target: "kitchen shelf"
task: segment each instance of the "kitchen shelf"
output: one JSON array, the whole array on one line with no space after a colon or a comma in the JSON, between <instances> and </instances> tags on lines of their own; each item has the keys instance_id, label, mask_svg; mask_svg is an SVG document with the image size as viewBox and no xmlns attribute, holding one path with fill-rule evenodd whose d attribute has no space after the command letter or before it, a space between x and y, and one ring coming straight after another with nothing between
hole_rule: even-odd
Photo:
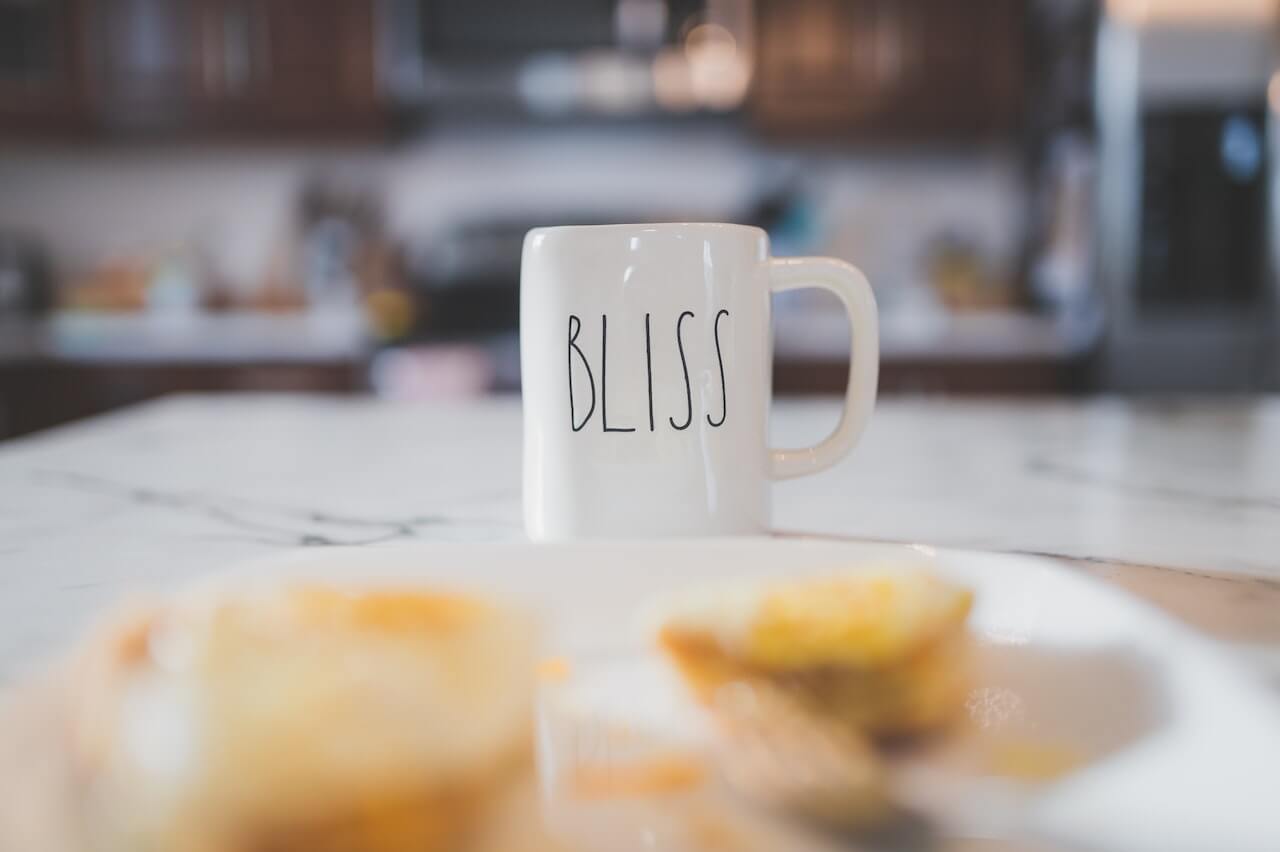
<instances>
[{"instance_id":1,"label":"kitchen shelf","mask_svg":"<svg viewBox=\"0 0 1280 852\"><path fill-rule=\"evenodd\" d=\"M58 314L46 319L0 319L0 438L11 437L176 392L305 391L335 393L367 391L373 343L357 310L341 314L230 314L160 315Z\"/></svg>"},{"instance_id":2,"label":"kitchen shelf","mask_svg":"<svg viewBox=\"0 0 1280 852\"><path fill-rule=\"evenodd\" d=\"M1047 316L1013 309L959 313L922 314L911 312L882 312L880 319L881 357L884 362L917 360L974 361L1043 359L1072 360L1088 355L1097 340L1097 329L1089 325L1072 326ZM839 311L779 311L774 315L775 358L796 363L844 360L848 352L849 328L844 313Z\"/></svg>"},{"instance_id":3,"label":"kitchen shelf","mask_svg":"<svg viewBox=\"0 0 1280 852\"><path fill-rule=\"evenodd\" d=\"M367 325L358 310L327 313L269 314L245 312L190 315L59 313L45 319L8 320L0 323L0 363L23 361L106 364L139 363L156 364L299 363L365 360L372 349Z\"/></svg>"}]
</instances>

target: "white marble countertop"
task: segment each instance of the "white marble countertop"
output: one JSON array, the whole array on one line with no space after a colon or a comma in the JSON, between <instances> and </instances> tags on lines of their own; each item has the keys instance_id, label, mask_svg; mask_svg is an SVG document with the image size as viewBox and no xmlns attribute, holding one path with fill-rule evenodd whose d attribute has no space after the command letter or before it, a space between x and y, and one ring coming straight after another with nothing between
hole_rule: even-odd
<instances>
[{"instance_id":1,"label":"white marble countertop","mask_svg":"<svg viewBox=\"0 0 1280 852\"><path fill-rule=\"evenodd\" d=\"M514 398L462 404L410 405L365 400L272 395L174 398L0 445L0 682L38 663L96 612L131 591L183 581L239 559L298 545L360 544L400 539L490 540L520 538L520 406ZM1280 643L1280 400L956 402L890 399L882 402L862 445L835 471L777 485L775 526L780 532L824 534L1054 555L1143 595L1204 630L1274 664ZM777 406L774 431L779 443L811 443L835 423L836 402L781 403Z\"/></svg>"}]
</instances>

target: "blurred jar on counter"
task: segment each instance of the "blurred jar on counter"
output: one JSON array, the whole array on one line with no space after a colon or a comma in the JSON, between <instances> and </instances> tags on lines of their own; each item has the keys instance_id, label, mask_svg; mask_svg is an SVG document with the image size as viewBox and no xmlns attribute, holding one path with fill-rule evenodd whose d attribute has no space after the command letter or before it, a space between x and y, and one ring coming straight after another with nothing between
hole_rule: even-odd
<instances>
[{"instance_id":1,"label":"blurred jar on counter","mask_svg":"<svg viewBox=\"0 0 1280 852\"><path fill-rule=\"evenodd\" d=\"M0 234L0 315L35 315L43 313L51 307L53 299L53 279L50 262L42 246L33 240L10 234Z\"/></svg>"},{"instance_id":2,"label":"blurred jar on counter","mask_svg":"<svg viewBox=\"0 0 1280 852\"><path fill-rule=\"evenodd\" d=\"M380 193L372 186L326 178L313 178L304 185L298 197L295 227L278 248L262 293L262 307L273 309L303 308L317 313L363 311L372 333L381 340L394 340L404 335L413 325L413 303L405 290L402 259L386 230Z\"/></svg>"}]
</instances>

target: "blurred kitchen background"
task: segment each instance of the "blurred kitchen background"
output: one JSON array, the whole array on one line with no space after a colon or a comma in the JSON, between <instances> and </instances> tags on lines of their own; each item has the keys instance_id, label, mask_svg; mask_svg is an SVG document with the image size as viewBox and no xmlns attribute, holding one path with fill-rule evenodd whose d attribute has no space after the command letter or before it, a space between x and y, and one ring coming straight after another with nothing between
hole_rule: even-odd
<instances>
[{"instance_id":1,"label":"blurred kitchen background","mask_svg":"<svg viewBox=\"0 0 1280 852\"><path fill-rule=\"evenodd\" d=\"M517 307L520 240L527 228L544 224L700 220L754 223L769 230L776 254L828 254L852 260L869 274L883 310L883 391L974 394L1278 390L1280 339L1276 286L1277 18L1270 0L225 0L0 0L0 438L181 390L314 390L428 399L518 391ZM848 331L839 307L814 293L775 299L777 393L834 393L843 386Z\"/></svg>"}]
</instances>

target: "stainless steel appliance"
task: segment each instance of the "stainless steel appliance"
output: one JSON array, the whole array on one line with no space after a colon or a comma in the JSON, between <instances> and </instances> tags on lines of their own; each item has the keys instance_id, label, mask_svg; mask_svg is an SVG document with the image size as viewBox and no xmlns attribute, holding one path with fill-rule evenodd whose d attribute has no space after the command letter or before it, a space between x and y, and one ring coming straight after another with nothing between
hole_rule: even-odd
<instances>
[{"instance_id":1,"label":"stainless steel appliance","mask_svg":"<svg viewBox=\"0 0 1280 852\"><path fill-rule=\"evenodd\" d=\"M1209 4L1182 0L1114 0L1108 3L1099 34L1096 77L1100 151L1098 228L1099 276L1107 299L1108 325L1099 378L1103 388L1122 390L1257 390L1275 382L1277 322L1270 258L1269 185L1275 164L1269 152L1267 91L1274 67L1274 4L1268 0L1218 0Z\"/></svg>"}]
</instances>

